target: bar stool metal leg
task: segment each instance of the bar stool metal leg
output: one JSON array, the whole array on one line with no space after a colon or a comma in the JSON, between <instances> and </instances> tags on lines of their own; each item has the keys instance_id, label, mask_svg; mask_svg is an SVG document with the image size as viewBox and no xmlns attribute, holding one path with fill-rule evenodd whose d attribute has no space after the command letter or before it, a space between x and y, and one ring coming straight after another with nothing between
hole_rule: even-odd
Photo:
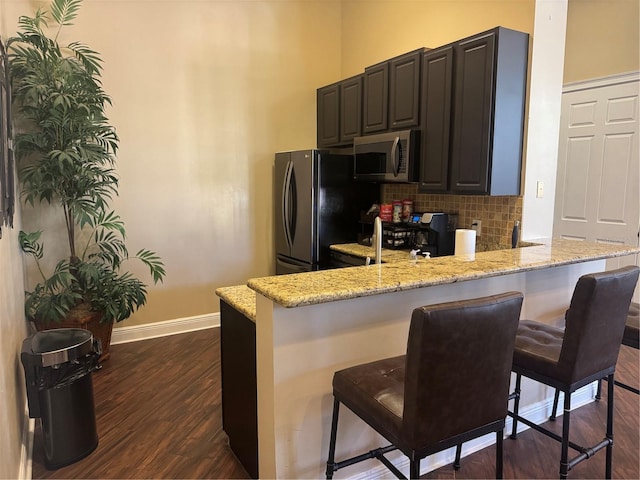
<instances>
[{"instance_id":1,"label":"bar stool metal leg","mask_svg":"<svg viewBox=\"0 0 640 480\"><path fill-rule=\"evenodd\" d=\"M571 392L565 392L564 404L563 419L562 439L560 471L560 479L566 479L568 474L569 468L568 458L569 440L570 419L571 399Z\"/></svg>"},{"instance_id":2,"label":"bar stool metal leg","mask_svg":"<svg viewBox=\"0 0 640 480\"><path fill-rule=\"evenodd\" d=\"M410 479L418 479L420 476L420 459L415 459L410 462Z\"/></svg>"},{"instance_id":3,"label":"bar stool metal leg","mask_svg":"<svg viewBox=\"0 0 640 480\"><path fill-rule=\"evenodd\" d=\"M461 465L460 461L461 457L461 452L462 444L458 444L456 448L455 461L454 459L453 467L455 470L459 470Z\"/></svg>"},{"instance_id":4,"label":"bar stool metal leg","mask_svg":"<svg viewBox=\"0 0 640 480\"><path fill-rule=\"evenodd\" d=\"M504 430L496 431L496 479L503 479L503 444Z\"/></svg>"},{"instance_id":5,"label":"bar stool metal leg","mask_svg":"<svg viewBox=\"0 0 640 480\"><path fill-rule=\"evenodd\" d=\"M559 399L559 393L560 393L558 389L555 390L555 391L553 404L551 416L549 417L550 421L555 421L556 419L556 415Z\"/></svg>"},{"instance_id":6,"label":"bar stool metal leg","mask_svg":"<svg viewBox=\"0 0 640 480\"><path fill-rule=\"evenodd\" d=\"M327 464L326 471L326 479L332 479L334 471L335 459L335 452L337 432L337 426L339 410L340 402L334 396L334 402L333 411L331 432L330 437L330 441Z\"/></svg>"},{"instance_id":7,"label":"bar stool metal leg","mask_svg":"<svg viewBox=\"0 0 640 480\"><path fill-rule=\"evenodd\" d=\"M517 437L517 418L519 410L519 405L521 389L521 374L516 374L516 380L514 392L511 396L514 400L514 416L512 416L513 420L512 427L512 432L510 438L515 440Z\"/></svg>"},{"instance_id":8,"label":"bar stool metal leg","mask_svg":"<svg viewBox=\"0 0 640 480\"><path fill-rule=\"evenodd\" d=\"M607 431L606 436L609 441L606 447L606 454L605 477L608 479L612 478L612 462L613 440L613 420L614 410L613 412L614 404L614 374L610 374L607 379L608 386L607 391L608 396L607 399Z\"/></svg>"}]
</instances>

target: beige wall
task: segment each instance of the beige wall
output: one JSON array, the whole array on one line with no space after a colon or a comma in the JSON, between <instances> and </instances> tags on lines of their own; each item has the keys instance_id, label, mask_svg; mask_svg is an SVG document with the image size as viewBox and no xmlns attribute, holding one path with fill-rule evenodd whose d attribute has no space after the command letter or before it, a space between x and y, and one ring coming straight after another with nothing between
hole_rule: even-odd
<instances>
[{"instance_id":1,"label":"beige wall","mask_svg":"<svg viewBox=\"0 0 640 480\"><path fill-rule=\"evenodd\" d=\"M315 88L362 71L365 66L421 46L437 46L497 25L533 32L534 0L460 0L453 2L426 0L247 1L157 2L150 0L127 2L106 0L85 2L75 26L67 31L67 40L81 40L101 52L105 61L104 86L115 102L109 114L121 138L118 169L121 179L120 197L114 203L127 225L130 251L145 247L159 252L166 264L168 277L163 285L149 287L149 304L119 327L217 312L218 303L213 291L219 286L244 283L248 278L273 273L272 206L271 192L273 152L315 146ZM2 0L2 32L13 33L18 14L32 14L37 3L32 0ZM30 229L32 213L25 209L25 228ZM149 280L143 268L135 268L144 280Z\"/></svg>"},{"instance_id":2,"label":"beige wall","mask_svg":"<svg viewBox=\"0 0 640 480\"><path fill-rule=\"evenodd\" d=\"M340 78L340 3L336 1L163 1L141 0L133 2L107 1L85 1L74 26L65 32L65 41L81 40L100 52L104 60L104 87L114 100L109 115L121 139L118 161L120 196L114 203L127 225L129 252L145 247L157 251L166 264L167 277L163 285L149 288L148 305L120 326L187 317L219 311L216 287L244 283L251 277L269 275L273 270L272 223L272 169L274 152L315 146L315 88ZM17 14L34 14L33 1L4 1L3 32L15 32ZM25 209L25 229L32 228L32 211ZM143 267L134 270L149 280Z\"/></svg>"},{"instance_id":3,"label":"beige wall","mask_svg":"<svg viewBox=\"0 0 640 480\"><path fill-rule=\"evenodd\" d=\"M502 26L529 33L533 33L535 0L467 0L445 1L421 0L343 0L343 15L342 72L344 77L359 73L367 66L420 47L434 48L496 26Z\"/></svg>"},{"instance_id":4,"label":"beige wall","mask_svg":"<svg viewBox=\"0 0 640 480\"><path fill-rule=\"evenodd\" d=\"M640 0L569 0L566 39L566 47L564 69L564 83L567 83L640 70Z\"/></svg>"},{"instance_id":5,"label":"beige wall","mask_svg":"<svg viewBox=\"0 0 640 480\"><path fill-rule=\"evenodd\" d=\"M22 255L19 249L17 237L20 226L20 219L18 214L15 218L14 230L2 225L2 237L0 241L0 426L0 478L19 478L25 401L24 375L20 359L21 342L27 335L24 314L23 273Z\"/></svg>"}]
</instances>

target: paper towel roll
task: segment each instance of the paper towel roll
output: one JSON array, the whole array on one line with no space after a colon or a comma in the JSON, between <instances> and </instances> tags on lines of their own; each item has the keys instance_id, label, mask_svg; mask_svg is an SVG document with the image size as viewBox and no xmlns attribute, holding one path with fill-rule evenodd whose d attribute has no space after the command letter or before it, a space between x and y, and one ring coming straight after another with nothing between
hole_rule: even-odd
<instances>
[{"instance_id":1,"label":"paper towel roll","mask_svg":"<svg viewBox=\"0 0 640 480\"><path fill-rule=\"evenodd\" d=\"M455 235L455 247L454 254L457 256L467 256L467 257L475 255L475 249L476 231L467 229L457 229Z\"/></svg>"}]
</instances>

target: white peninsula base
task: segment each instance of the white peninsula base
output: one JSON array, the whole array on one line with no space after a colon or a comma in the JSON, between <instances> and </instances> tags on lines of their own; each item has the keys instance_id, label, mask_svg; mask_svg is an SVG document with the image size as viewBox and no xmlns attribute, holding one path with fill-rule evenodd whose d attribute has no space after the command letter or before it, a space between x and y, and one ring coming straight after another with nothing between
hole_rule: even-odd
<instances>
[{"instance_id":1,"label":"white peninsula base","mask_svg":"<svg viewBox=\"0 0 640 480\"><path fill-rule=\"evenodd\" d=\"M332 407L332 376L335 371L350 366L405 353L410 318L413 309L423 305L471 298L511 291L523 291L525 298L521 317L549 323L555 322L563 317L577 280L582 274L605 270L605 260L591 261L421 288L290 308L286 308L258 293L256 307L259 466L261 478L324 478L329 439ZM346 408L341 408L336 453L337 460L381 446L387 443ZM553 391L539 384L523 382L521 410L525 415L541 421L549 414ZM334 478L388 478L388 472L376 459L339 470ZM422 473L452 462L454 453L452 449L422 460ZM464 455L491 444L495 437L490 435L465 444ZM401 470L408 473L408 460L398 452L396 457L389 456ZM592 397L589 386L581 397L575 396L575 405L589 401ZM377 265L359 268L381 268ZM504 449L508 456L508 441Z\"/></svg>"}]
</instances>

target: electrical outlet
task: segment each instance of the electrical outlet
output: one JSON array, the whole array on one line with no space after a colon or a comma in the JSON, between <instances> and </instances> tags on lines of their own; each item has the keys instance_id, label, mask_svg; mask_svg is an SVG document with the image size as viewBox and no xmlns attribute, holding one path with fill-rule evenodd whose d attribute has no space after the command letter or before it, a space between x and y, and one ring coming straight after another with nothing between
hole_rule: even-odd
<instances>
[{"instance_id":1,"label":"electrical outlet","mask_svg":"<svg viewBox=\"0 0 640 480\"><path fill-rule=\"evenodd\" d=\"M536 197L539 198L543 198L544 194L544 182L542 181L538 181L537 184L537 188Z\"/></svg>"},{"instance_id":2,"label":"electrical outlet","mask_svg":"<svg viewBox=\"0 0 640 480\"><path fill-rule=\"evenodd\" d=\"M482 221L478 219L474 219L473 221L472 219L471 229L476 231L476 235L479 236L481 235L481 229Z\"/></svg>"}]
</instances>

